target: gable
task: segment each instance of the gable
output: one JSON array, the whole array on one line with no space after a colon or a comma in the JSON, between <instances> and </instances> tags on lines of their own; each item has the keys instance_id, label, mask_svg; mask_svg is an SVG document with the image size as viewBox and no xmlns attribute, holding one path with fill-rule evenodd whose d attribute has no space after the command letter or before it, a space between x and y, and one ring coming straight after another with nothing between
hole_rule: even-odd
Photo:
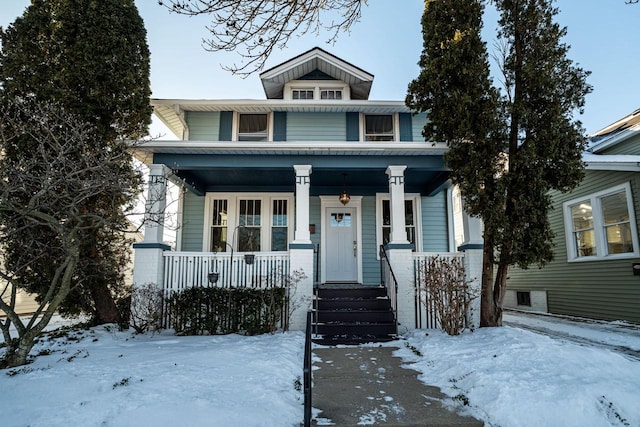
<instances>
[{"instance_id":1,"label":"gable","mask_svg":"<svg viewBox=\"0 0 640 427\"><path fill-rule=\"evenodd\" d=\"M337 80L344 81L349 87L351 94L351 99L358 100L364 100L368 99L374 76L364 70L345 61L340 58L329 53L320 48L316 47L300 55L263 72L260 76L267 99L284 99L284 86L288 83L295 80Z\"/></svg>"}]
</instances>

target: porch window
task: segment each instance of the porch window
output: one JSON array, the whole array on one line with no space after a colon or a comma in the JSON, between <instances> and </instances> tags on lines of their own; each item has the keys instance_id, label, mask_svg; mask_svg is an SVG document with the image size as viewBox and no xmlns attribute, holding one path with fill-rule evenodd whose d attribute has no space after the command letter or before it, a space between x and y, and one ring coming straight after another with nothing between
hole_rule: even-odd
<instances>
[{"instance_id":1,"label":"porch window","mask_svg":"<svg viewBox=\"0 0 640 427\"><path fill-rule=\"evenodd\" d=\"M379 115L366 114L364 118L364 137L365 141L390 141L394 140L394 128L393 117L391 114Z\"/></svg>"},{"instance_id":2,"label":"porch window","mask_svg":"<svg viewBox=\"0 0 640 427\"><path fill-rule=\"evenodd\" d=\"M638 243L630 187L628 183L581 198L563 203L567 241L568 260L587 260L611 258L633 257L638 256Z\"/></svg>"},{"instance_id":3,"label":"porch window","mask_svg":"<svg viewBox=\"0 0 640 427\"><path fill-rule=\"evenodd\" d=\"M238 114L238 141L268 141L268 114Z\"/></svg>"},{"instance_id":4,"label":"porch window","mask_svg":"<svg viewBox=\"0 0 640 427\"><path fill-rule=\"evenodd\" d=\"M228 205L227 200L221 199L213 199L213 207L211 229L211 241L210 250L213 252L227 252L227 225Z\"/></svg>"},{"instance_id":5,"label":"porch window","mask_svg":"<svg viewBox=\"0 0 640 427\"><path fill-rule=\"evenodd\" d=\"M293 205L293 194L287 193L276 193L269 195L257 193L207 193L205 204L205 237L203 241L203 250L217 252L227 252L232 249L241 252L276 251L287 251L289 242L293 239L293 227L290 226L294 213L290 210Z\"/></svg>"},{"instance_id":6,"label":"porch window","mask_svg":"<svg viewBox=\"0 0 640 427\"><path fill-rule=\"evenodd\" d=\"M271 239L271 251L287 251L288 230L287 200L272 200L272 216Z\"/></svg>"},{"instance_id":7,"label":"porch window","mask_svg":"<svg viewBox=\"0 0 640 427\"><path fill-rule=\"evenodd\" d=\"M238 247L238 251L243 252L260 251L261 233L261 200L240 200L239 211Z\"/></svg>"},{"instance_id":8,"label":"porch window","mask_svg":"<svg viewBox=\"0 0 640 427\"><path fill-rule=\"evenodd\" d=\"M414 251L416 251L416 229L414 211L414 205L413 200L405 200L405 223L408 241L414 246ZM390 200L382 200L382 244L386 244L390 242L391 224L391 218L390 210L391 212Z\"/></svg>"}]
</instances>

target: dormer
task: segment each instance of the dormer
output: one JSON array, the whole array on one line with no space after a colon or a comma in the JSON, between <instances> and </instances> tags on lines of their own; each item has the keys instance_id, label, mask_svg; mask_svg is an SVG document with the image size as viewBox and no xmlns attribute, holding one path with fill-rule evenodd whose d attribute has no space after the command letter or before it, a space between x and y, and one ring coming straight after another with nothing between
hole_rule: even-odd
<instances>
[{"instance_id":1,"label":"dormer","mask_svg":"<svg viewBox=\"0 0 640 427\"><path fill-rule=\"evenodd\" d=\"M260 76L267 99L302 100L313 100L317 101L328 100L368 100L374 76L367 72L317 47L263 72Z\"/></svg>"}]
</instances>

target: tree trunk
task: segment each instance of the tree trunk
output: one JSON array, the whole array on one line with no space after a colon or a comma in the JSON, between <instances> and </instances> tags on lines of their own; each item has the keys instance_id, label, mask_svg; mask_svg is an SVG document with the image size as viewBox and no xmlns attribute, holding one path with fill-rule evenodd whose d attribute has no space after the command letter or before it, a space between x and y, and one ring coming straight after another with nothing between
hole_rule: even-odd
<instances>
[{"instance_id":1,"label":"tree trunk","mask_svg":"<svg viewBox=\"0 0 640 427\"><path fill-rule=\"evenodd\" d=\"M95 283L88 284L95 309L95 321L97 324L112 323L121 323L121 317L117 306L106 283L102 282L93 282Z\"/></svg>"},{"instance_id":2,"label":"tree trunk","mask_svg":"<svg viewBox=\"0 0 640 427\"><path fill-rule=\"evenodd\" d=\"M483 251L483 262L481 286L481 302L480 327L485 327L496 326L494 322L495 316L495 306L493 296L493 244L491 239L485 233Z\"/></svg>"},{"instance_id":3,"label":"tree trunk","mask_svg":"<svg viewBox=\"0 0 640 427\"><path fill-rule=\"evenodd\" d=\"M6 352L0 363L0 368L11 368L25 365L29 354L35 343L35 335L30 331L10 344L8 346Z\"/></svg>"}]
</instances>

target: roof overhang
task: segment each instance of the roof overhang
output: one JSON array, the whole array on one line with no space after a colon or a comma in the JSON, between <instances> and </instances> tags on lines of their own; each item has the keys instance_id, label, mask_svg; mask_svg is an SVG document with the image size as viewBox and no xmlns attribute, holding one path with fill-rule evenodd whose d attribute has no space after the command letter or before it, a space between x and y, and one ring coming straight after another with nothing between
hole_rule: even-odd
<instances>
[{"instance_id":1,"label":"roof overhang","mask_svg":"<svg viewBox=\"0 0 640 427\"><path fill-rule=\"evenodd\" d=\"M315 102L311 101L287 100L192 100L184 99L152 99L151 103L155 114L178 138L182 138L186 129L185 112L209 112L232 111L243 113L267 113L276 111L297 112L324 112L328 113L357 112L372 114L389 114L399 112L412 112L403 101L375 101L363 100L357 101L351 100Z\"/></svg>"},{"instance_id":2,"label":"roof overhang","mask_svg":"<svg viewBox=\"0 0 640 427\"><path fill-rule=\"evenodd\" d=\"M586 164L586 169L589 170L624 171L640 172L640 155L600 155L587 153L583 155L583 160Z\"/></svg>"},{"instance_id":3,"label":"roof overhang","mask_svg":"<svg viewBox=\"0 0 640 427\"><path fill-rule=\"evenodd\" d=\"M267 99L282 99L284 85L292 80L296 80L314 71L319 70L337 80L343 81L350 85L351 99L368 99L374 76L366 71L335 56L320 48L316 47L261 73L260 76Z\"/></svg>"}]
</instances>

